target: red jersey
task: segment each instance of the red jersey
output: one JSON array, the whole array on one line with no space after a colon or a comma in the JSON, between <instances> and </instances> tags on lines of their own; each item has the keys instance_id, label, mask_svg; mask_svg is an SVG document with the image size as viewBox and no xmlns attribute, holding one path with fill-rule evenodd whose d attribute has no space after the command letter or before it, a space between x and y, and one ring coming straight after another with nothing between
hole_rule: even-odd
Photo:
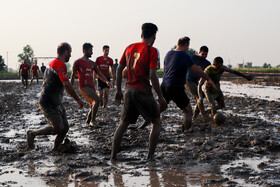
<instances>
[{"instance_id":1,"label":"red jersey","mask_svg":"<svg viewBox=\"0 0 280 187\"><path fill-rule=\"evenodd\" d=\"M95 87L93 79L93 70L94 72L97 68L97 65L93 61L84 59L85 58L80 58L76 60L73 66L74 66L73 69L76 69L78 73L79 82L79 86L80 88L85 87L89 87L93 89L95 89Z\"/></svg>"},{"instance_id":2,"label":"red jersey","mask_svg":"<svg viewBox=\"0 0 280 187\"><path fill-rule=\"evenodd\" d=\"M120 64L127 67L127 88L130 89L136 89L140 91L148 94L152 94L151 87L149 79L149 75L150 69L157 69L157 65L159 57L157 49L146 43L140 42L141 43L136 43L131 45L126 48L120 61Z\"/></svg>"},{"instance_id":3,"label":"red jersey","mask_svg":"<svg viewBox=\"0 0 280 187\"><path fill-rule=\"evenodd\" d=\"M28 71L30 70L30 66L27 64L22 63L20 66L22 76L23 75L24 76L28 76Z\"/></svg>"},{"instance_id":4,"label":"red jersey","mask_svg":"<svg viewBox=\"0 0 280 187\"><path fill-rule=\"evenodd\" d=\"M32 71L33 75L37 75L38 73L39 67L37 65L33 65L31 69L32 69Z\"/></svg>"},{"instance_id":5,"label":"red jersey","mask_svg":"<svg viewBox=\"0 0 280 187\"><path fill-rule=\"evenodd\" d=\"M65 81L69 81L69 78L67 73L67 69L66 65L59 59L57 58L53 60L53 61L49 63L50 71L51 71L57 75L58 75L61 82L63 83Z\"/></svg>"},{"instance_id":6,"label":"red jersey","mask_svg":"<svg viewBox=\"0 0 280 187\"><path fill-rule=\"evenodd\" d=\"M112 69L113 65L113 61L110 57L106 57L106 58L102 56L98 57L96 60L96 64L97 64L99 69L101 72L107 79L110 78L109 67L110 65Z\"/></svg>"}]
</instances>

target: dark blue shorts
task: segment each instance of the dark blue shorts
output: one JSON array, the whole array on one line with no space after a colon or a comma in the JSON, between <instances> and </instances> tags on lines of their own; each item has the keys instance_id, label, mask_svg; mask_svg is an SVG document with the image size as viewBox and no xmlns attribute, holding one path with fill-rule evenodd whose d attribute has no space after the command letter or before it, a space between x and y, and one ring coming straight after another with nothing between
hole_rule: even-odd
<instances>
[{"instance_id":1,"label":"dark blue shorts","mask_svg":"<svg viewBox=\"0 0 280 187\"><path fill-rule=\"evenodd\" d=\"M98 77L98 90L100 91L104 89L105 88L110 88L107 84L100 79ZM110 83L110 78L108 78L107 79Z\"/></svg>"}]
</instances>

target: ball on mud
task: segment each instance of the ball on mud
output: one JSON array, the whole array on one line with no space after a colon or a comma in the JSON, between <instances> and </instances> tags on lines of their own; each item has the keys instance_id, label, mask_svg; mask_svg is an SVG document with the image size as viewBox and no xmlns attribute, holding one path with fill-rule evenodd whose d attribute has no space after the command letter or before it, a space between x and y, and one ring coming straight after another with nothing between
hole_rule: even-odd
<instances>
[{"instance_id":1,"label":"ball on mud","mask_svg":"<svg viewBox=\"0 0 280 187\"><path fill-rule=\"evenodd\" d=\"M213 118L213 120L215 124L219 125L223 124L226 120L226 117L221 113L216 113Z\"/></svg>"}]
</instances>

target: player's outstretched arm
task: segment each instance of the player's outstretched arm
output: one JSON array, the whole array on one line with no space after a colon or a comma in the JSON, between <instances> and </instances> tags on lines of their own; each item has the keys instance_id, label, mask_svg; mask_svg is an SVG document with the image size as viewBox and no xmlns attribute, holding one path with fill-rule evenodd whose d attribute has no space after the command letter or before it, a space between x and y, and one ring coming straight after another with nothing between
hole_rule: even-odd
<instances>
[{"instance_id":1,"label":"player's outstretched arm","mask_svg":"<svg viewBox=\"0 0 280 187\"><path fill-rule=\"evenodd\" d=\"M238 71L230 69L231 68L225 67L224 66L225 71L230 72L228 73L232 73L238 76L240 76L250 81L254 78L253 77L249 75L248 76Z\"/></svg>"},{"instance_id":2,"label":"player's outstretched arm","mask_svg":"<svg viewBox=\"0 0 280 187\"><path fill-rule=\"evenodd\" d=\"M63 85L67 93L69 93L69 95L75 99L79 106L79 109L83 108L83 103L76 93L74 89L73 88L72 84L68 81L65 81L64 80Z\"/></svg>"},{"instance_id":3,"label":"player's outstretched arm","mask_svg":"<svg viewBox=\"0 0 280 187\"><path fill-rule=\"evenodd\" d=\"M150 69L150 77L152 85L154 89L158 96L159 105L160 109L160 111L164 111L167 107L167 105L166 101L163 96L159 85L159 81L157 75L157 69Z\"/></svg>"}]
</instances>

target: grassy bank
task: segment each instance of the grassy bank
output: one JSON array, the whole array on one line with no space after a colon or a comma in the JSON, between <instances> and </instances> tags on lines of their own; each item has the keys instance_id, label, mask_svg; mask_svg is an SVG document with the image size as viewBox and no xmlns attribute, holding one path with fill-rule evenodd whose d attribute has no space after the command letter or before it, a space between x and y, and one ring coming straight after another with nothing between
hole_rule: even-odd
<instances>
[{"instance_id":1,"label":"grassy bank","mask_svg":"<svg viewBox=\"0 0 280 187\"><path fill-rule=\"evenodd\" d=\"M235 70L242 72L252 72L267 73L280 73L280 68L236 68Z\"/></svg>"}]
</instances>

